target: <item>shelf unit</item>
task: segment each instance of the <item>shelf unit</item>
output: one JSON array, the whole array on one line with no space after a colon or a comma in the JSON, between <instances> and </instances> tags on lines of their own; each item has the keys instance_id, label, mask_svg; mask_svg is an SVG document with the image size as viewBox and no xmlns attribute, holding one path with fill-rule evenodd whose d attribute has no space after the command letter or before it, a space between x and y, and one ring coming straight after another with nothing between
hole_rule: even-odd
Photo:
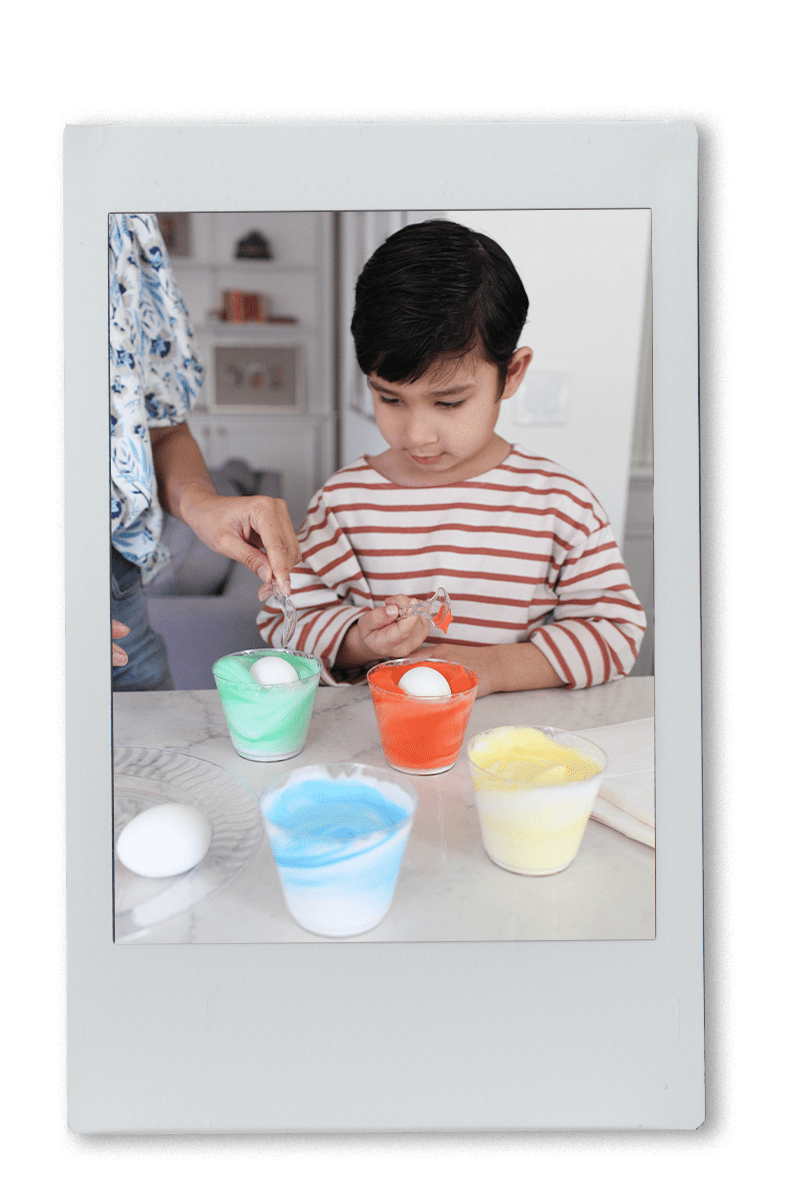
<instances>
[{"instance_id":1,"label":"shelf unit","mask_svg":"<svg viewBox=\"0 0 789 1200\"><path fill-rule=\"evenodd\" d=\"M191 256L172 256L170 262L191 318L204 371L204 385L188 422L210 468L219 466L227 457L244 457L253 468L279 471L283 493L296 529L305 516L309 500L336 467L336 408L334 354L335 327L334 300L334 218L331 212L285 213L190 213ZM217 384L214 366L216 351L222 347L298 349L294 408L270 404L254 408L248 401L232 409L217 407ZM293 316L297 323L222 322L211 315L221 307L221 291L234 288L266 295L272 316ZM253 229L265 235L272 249L272 259L234 259L234 244Z\"/></svg>"}]
</instances>

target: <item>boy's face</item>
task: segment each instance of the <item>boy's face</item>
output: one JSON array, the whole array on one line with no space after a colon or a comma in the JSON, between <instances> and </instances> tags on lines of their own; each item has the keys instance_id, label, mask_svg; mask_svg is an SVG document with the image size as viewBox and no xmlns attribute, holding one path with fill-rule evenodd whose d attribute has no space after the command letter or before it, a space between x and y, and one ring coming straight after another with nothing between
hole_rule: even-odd
<instances>
[{"instance_id":1,"label":"boy's face","mask_svg":"<svg viewBox=\"0 0 789 1200\"><path fill-rule=\"evenodd\" d=\"M511 360L504 389L500 394L499 368L470 354L458 360L437 364L415 382L390 384L371 373L369 379L379 429L390 446L401 469L414 483L427 485L454 482L486 471L501 460L501 441L494 432L500 401L517 391L533 352L525 347L517 350Z\"/></svg>"}]
</instances>

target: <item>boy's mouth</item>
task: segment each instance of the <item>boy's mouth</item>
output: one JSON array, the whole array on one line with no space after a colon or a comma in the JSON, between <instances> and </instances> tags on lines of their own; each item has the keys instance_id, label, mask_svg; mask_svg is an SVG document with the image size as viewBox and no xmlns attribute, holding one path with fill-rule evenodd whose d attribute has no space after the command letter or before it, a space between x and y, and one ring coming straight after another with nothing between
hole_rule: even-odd
<instances>
[{"instance_id":1,"label":"boy's mouth","mask_svg":"<svg viewBox=\"0 0 789 1200\"><path fill-rule=\"evenodd\" d=\"M427 457L411 454L413 461L420 465L427 466L431 466L438 462L442 455L440 452L439 454Z\"/></svg>"}]
</instances>

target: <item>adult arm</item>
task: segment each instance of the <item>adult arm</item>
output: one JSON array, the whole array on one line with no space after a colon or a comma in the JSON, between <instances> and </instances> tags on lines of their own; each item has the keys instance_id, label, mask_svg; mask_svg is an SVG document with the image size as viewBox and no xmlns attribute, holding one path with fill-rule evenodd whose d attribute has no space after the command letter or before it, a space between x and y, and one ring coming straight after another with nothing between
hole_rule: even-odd
<instances>
[{"instance_id":1,"label":"adult arm","mask_svg":"<svg viewBox=\"0 0 789 1200\"><path fill-rule=\"evenodd\" d=\"M290 570L301 558L297 539L284 500L261 496L224 497L217 494L199 447L186 423L150 429L159 497L164 509L188 524L207 546L241 563L262 579L265 589L270 595L272 575L284 595L290 591Z\"/></svg>"},{"instance_id":2,"label":"adult arm","mask_svg":"<svg viewBox=\"0 0 789 1200\"><path fill-rule=\"evenodd\" d=\"M385 658L404 656L423 642L429 631L429 623L420 615L400 619L396 605L408 601L406 596L389 597L384 605L377 605L352 546L321 491L313 500L299 536L303 562L293 571L291 597L297 612L295 647L320 659L323 665L321 681L326 684L335 684L363 679L365 667ZM282 611L269 602L258 615L257 621L262 636L273 645L278 643L283 623Z\"/></svg>"}]
</instances>

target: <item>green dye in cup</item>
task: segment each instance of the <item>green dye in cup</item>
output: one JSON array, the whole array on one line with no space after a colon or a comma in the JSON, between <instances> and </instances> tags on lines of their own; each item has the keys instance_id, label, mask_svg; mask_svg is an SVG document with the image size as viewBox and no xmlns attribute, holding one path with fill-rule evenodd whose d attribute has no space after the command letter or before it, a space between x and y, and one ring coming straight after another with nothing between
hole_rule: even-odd
<instances>
[{"instance_id":1,"label":"green dye in cup","mask_svg":"<svg viewBox=\"0 0 789 1200\"><path fill-rule=\"evenodd\" d=\"M305 743L320 675L321 665L318 659L298 651L255 650L228 655L215 662L212 669L233 746L239 756L256 761L276 761L290 758L300 753ZM256 660L267 656L275 656L286 660L296 671L299 680L290 683L265 686L257 683L249 672Z\"/></svg>"}]
</instances>

